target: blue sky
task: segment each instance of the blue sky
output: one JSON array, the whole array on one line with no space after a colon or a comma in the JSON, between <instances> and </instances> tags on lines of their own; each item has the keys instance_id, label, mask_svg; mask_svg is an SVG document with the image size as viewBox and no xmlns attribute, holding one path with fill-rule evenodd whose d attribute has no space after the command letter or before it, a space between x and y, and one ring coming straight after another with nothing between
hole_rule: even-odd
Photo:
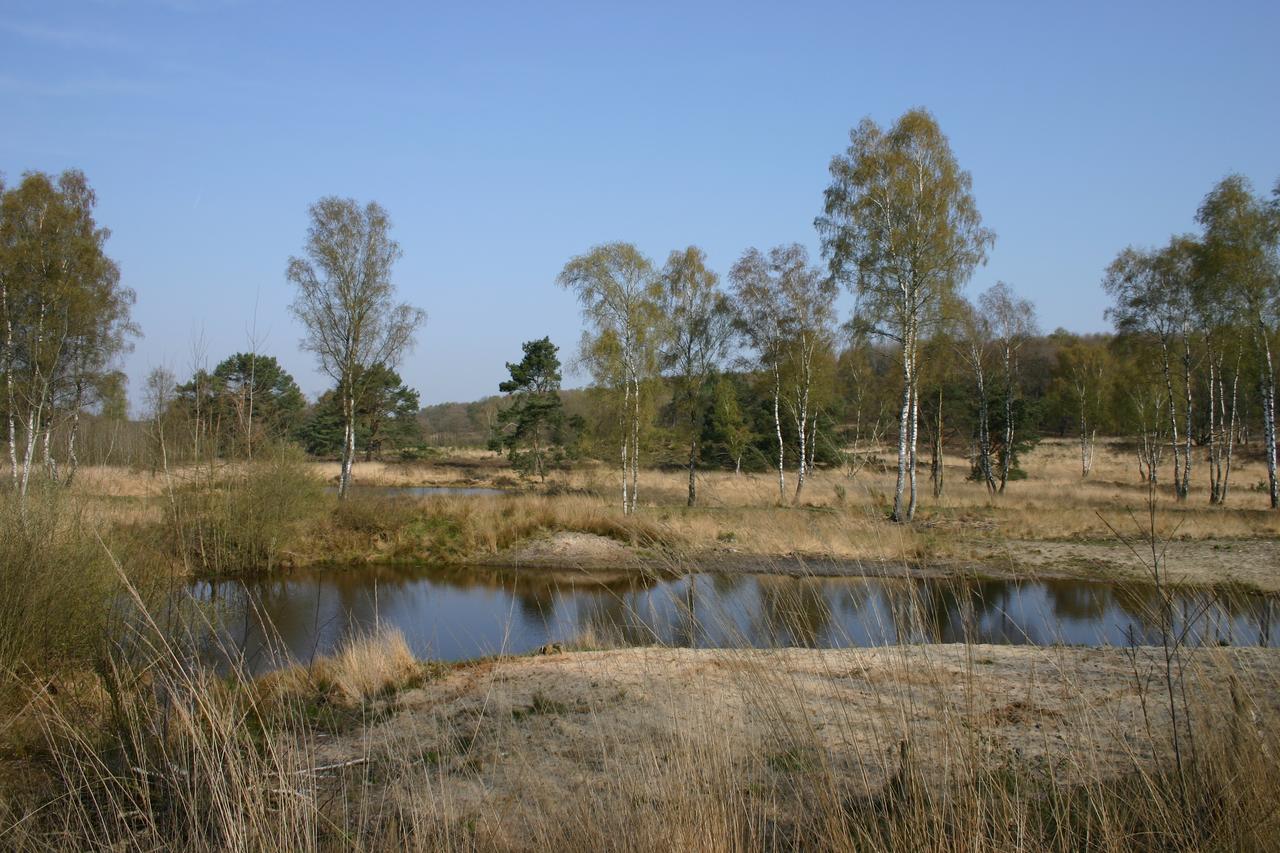
<instances>
[{"instance_id":1,"label":"blue sky","mask_svg":"<svg viewBox=\"0 0 1280 853\"><path fill-rule=\"evenodd\" d=\"M743 248L798 241L817 251L813 227L831 158L863 115L887 124L913 105L932 109L973 181L979 208L999 239L970 292L1002 279L1036 303L1043 328L1104 329L1101 271L1119 249L1191 229L1200 197L1224 174L1239 171L1267 190L1280 175L1280 3L1127 3L465 4L156 0L77 2L0 0L0 168L11 182L27 169L83 168L100 196L99 218L114 231L109 247L138 296L135 315L145 334L125 363L135 389L152 366L189 373L193 338L204 337L209 363L245 346L252 328L313 396L326 387L287 312L286 258L302 249L309 203L328 193L377 200L389 210L405 254L395 276L405 298L427 310L430 319L401 372L429 403L492 394L521 341L549 334L568 356L580 336L577 306L553 281L567 259L601 241L633 241L660 264L671 249L698 243L723 275Z\"/></svg>"}]
</instances>

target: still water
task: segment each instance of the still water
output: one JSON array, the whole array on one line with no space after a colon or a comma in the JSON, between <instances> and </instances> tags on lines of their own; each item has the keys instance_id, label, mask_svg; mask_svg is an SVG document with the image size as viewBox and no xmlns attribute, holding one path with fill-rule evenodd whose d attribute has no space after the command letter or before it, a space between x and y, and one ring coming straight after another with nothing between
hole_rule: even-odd
<instances>
[{"instance_id":1,"label":"still water","mask_svg":"<svg viewBox=\"0 0 1280 853\"><path fill-rule=\"evenodd\" d=\"M196 598L210 604L224 644L254 672L331 653L348 637L382 626L399 628L418 657L455 661L498 653L524 653L551 642L568 642L709 647L844 647L906 642L975 642L1009 644L1129 645L1159 642L1159 597L1152 586L1075 581L996 581L852 578L799 578L757 575L698 574L672 579L631 578L603 583L586 576L458 568L359 566L263 580L203 582L192 587ZM1172 609L1178 630L1187 629L1189 643L1272 646L1280 635L1273 621L1276 598L1244 594L1217 596L1203 591L1180 591Z\"/></svg>"},{"instance_id":2,"label":"still water","mask_svg":"<svg viewBox=\"0 0 1280 853\"><path fill-rule=\"evenodd\" d=\"M397 497L412 498L462 496L494 496L506 494L502 489L482 487L424 486L365 486L354 484L349 488L353 494L383 497ZM336 494L337 486L329 486L327 490Z\"/></svg>"}]
</instances>

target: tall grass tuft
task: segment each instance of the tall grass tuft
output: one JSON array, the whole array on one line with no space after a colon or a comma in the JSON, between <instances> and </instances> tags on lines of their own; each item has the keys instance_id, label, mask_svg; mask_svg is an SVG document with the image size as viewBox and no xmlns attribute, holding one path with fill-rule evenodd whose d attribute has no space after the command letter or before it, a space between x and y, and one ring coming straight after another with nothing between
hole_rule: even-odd
<instances>
[{"instance_id":1,"label":"tall grass tuft","mask_svg":"<svg viewBox=\"0 0 1280 853\"><path fill-rule=\"evenodd\" d=\"M323 664L323 677L331 684L338 698L352 704L362 704L386 694L413 681L419 672L419 665L409 648L403 634L397 629L384 629L377 632L350 638L337 653Z\"/></svg>"}]
</instances>

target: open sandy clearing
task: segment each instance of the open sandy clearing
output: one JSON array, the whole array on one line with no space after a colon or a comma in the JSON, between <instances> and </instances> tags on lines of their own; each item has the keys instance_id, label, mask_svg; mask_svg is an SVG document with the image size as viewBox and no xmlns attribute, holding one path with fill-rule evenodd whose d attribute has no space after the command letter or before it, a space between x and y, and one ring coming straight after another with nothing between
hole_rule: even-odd
<instances>
[{"instance_id":1,"label":"open sandy clearing","mask_svg":"<svg viewBox=\"0 0 1280 853\"><path fill-rule=\"evenodd\" d=\"M1160 700L1159 650L1094 649L949 645L846 650L723 651L658 648L552 654L467 665L391 700L382 721L321 744L317 760L325 765L352 762L379 810L429 800L444 823L463 822L491 841L519 845L561 823L583 820L612 801L665 803L691 784L713 785L765 800L785 822L821 789L835 787L840 797L880 796L907 776L929 786L951 781L978 764L1004 763L1061 780L1101 778L1151 766L1153 738L1166 748L1168 709ZM1262 649L1210 649L1186 653L1190 707L1220 724L1266 733L1280 717L1280 651Z\"/></svg>"}]
</instances>

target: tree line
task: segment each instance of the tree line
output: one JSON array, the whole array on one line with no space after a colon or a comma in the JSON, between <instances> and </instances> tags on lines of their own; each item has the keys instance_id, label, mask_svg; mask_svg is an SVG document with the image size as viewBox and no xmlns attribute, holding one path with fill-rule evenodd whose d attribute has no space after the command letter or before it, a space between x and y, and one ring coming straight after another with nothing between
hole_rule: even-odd
<instances>
[{"instance_id":1,"label":"tree line","mask_svg":"<svg viewBox=\"0 0 1280 853\"><path fill-rule=\"evenodd\" d=\"M673 446L683 444L690 506L696 502L696 469L709 450L721 451L739 471L745 453L772 458L780 502L800 499L809 473L819 461L850 466L866 464L858 443L896 443L893 520L910 520L919 504L919 456L926 445L934 496L944 489L943 449L962 438L973 478L997 496L1019 475L1018 458L1046 429L1063 434L1070 422L1079 438L1081 478L1090 476L1099 429L1135 436L1138 476L1155 485L1167 451L1172 459L1172 490L1181 501L1188 498L1193 467L1205 468L1210 502L1226 501L1235 446L1258 421L1272 507L1277 505L1274 350L1280 309L1280 184L1269 198L1256 194L1242 176L1228 176L1208 193L1196 216L1202 233L1175 236L1165 248L1123 250L1103 275L1114 336L1039 335L1034 306L1001 281L969 301L962 290L996 241L976 207L969 174L961 169L932 115L912 109L886 129L866 119L851 132L847 150L834 156L817 226L825 266L814 266L800 244L746 250L731 267L725 289L696 245L672 252L661 268L628 242L602 244L567 262L557 282L577 295L586 325L578 356L592 375L596 415L587 419L601 458L610 442L621 468L621 508L635 511L643 439L670 460ZM841 285L858 297L855 314L841 324L834 305ZM1027 362L1037 360L1038 386L1030 382ZM787 497L788 469L794 472L794 492Z\"/></svg>"},{"instance_id":2,"label":"tree line","mask_svg":"<svg viewBox=\"0 0 1280 853\"><path fill-rule=\"evenodd\" d=\"M296 383L274 357L252 350L231 355L210 370L197 362L188 381L179 382L171 370L162 367L150 372L143 387L148 416L146 443L157 445L162 465L178 458L248 457L264 442L295 439L316 454L336 451L343 463L339 490L345 497L358 447L371 454L386 442L417 443L419 396L394 372L426 316L420 310L397 301L390 271L401 254L385 211L375 203L360 206L354 200L327 197L312 205L304 255L289 259L285 277L296 287L292 310L306 330L301 346L315 355L319 366L336 384L309 408ZM0 397L10 484L24 498L37 470L54 483L70 484L78 467L81 424L103 418L119 423L127 417L126 380L118 362L140 332L130 317L136 295L121 283L119 267L105 253L110 232L95 221L96 196L82 172L72 170L55 177L30 171L11 189L0 179ZM105 454L109 459L117 441L114 433Z\"/></svg>"},{"instance_id":3,"label":"tree line","mask_svg":"<svg viewBox=\"0 0 1280 853\"><path fill-rule=\"evenodd\" d=\"M638 508L641 464L677 465L687 473L689 505L696 503L700 467L775 471L780 502L800 500L815 467L884 465L896 475L891 518L909 521L919 506L924 469L936 497L945 490L945 452L964 454L970 477L998 496L1022 473L1018 458L1044 433L1078 438L1081 478L1090 476L1098 435L1125 435L1140 479L1156 485L1167 463L1173 492L1184 501L1202 477L1210 502L1226 502L1241 446L1261 447L1272 507L1277 505L1274 349L1280 324L1280 185L1267 197L1232 175L1210 190L1197 212L1198 233L1173 236L1164 247L1124 249L1103 273L1113 335L1041 334L1033 305L1002 281L969 300L963 291L996 242L977 209L970 175L960 167L933 115L916 108L886 128L864 119L829 165L830 180L814 222L823 255L816 264L798 243L744 250L721 280L697 245L672 251L660 266L628 242L603 243L568 261L556 281L579 301L586 327L575 355L593 380L584 392L563 393L558 349L546 338L527 341L496 398L466 409L465 418L521 471L537 478L584 455L614 462L623 512ZM251 347L208 368L198 358L185 382L160 369L144 384L152 439L201 454L250 457L263 442L290 440L341 460L340 494L347 495L357 454L423 443L417 396L396 374L426 316L399 299L392 275L401 251L384 208L328 196L312 206L303 252L285 267L307 350L334 386L310 406L276 359ZM125 379L117 364L139 332L129 314L135 297L104 250L109 233L94 220L95 196L81 172L29 173L12 189L0 185L0 396L12 487L25 494L35 471L62 483L75 476L82 424L123 418ZM838 317L836 302L842 287L857 298L852 317ZM891 463L879 458L882 444L895 448Z\"/></svg>"}]
</instances>

